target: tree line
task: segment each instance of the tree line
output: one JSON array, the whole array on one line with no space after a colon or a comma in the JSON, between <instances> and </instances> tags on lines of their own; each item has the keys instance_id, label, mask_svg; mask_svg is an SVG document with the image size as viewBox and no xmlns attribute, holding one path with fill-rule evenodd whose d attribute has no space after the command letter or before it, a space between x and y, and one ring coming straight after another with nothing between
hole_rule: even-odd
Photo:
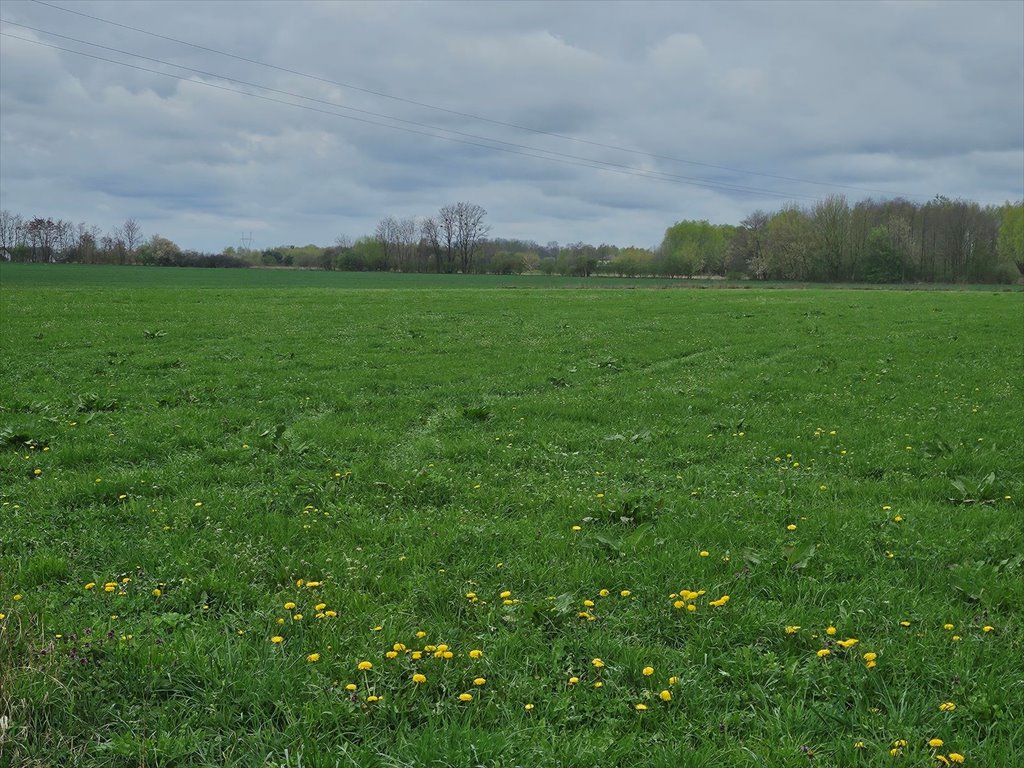
<instances>
[{"instance_id":1,"label":"tree line","mask_svg":"<svg viewBox=\"0 0 1024 768\"><path fill-rule=\"evenodd\" d=\"M626 276L700 277L817 282L1016 282L1024 272L1024 203L982 206L975 202L938 197L922 204L900 199L881 201L863 200L851 206L843 195L832 195L807 208L791 204L773 212L755 211L737 225L717 225L704 220L681 220L668 228L658 246L651 248L549 242L543 246L532 240L490 237L485 208L465 201L442 207L435 215L420 218L384 216L371 234L354 240L340 236L331 247L285 245L259 250L229 247L217 254L185 250L158 234L144 239L140 225L132 218L105 234L96 227L45 218L27 218L0 210L0 252L7 261L57 262L226 267L285 267L328 270L514 274L533 272L587 277L602 274Z\"/></svg>"},{"instance_id":2,"label":"tree line","mask_svg":"<svg viewBox=\"0 0 1024 768\"><path fill-rule=\"evenodd\" d=\"M0 210L0 256L7 261L31 263L65 263L204 267L247 267L250 263L229 253L214 254L182 249L174 242L157 234L144 238L141 226L133 217L108 232L103 232L99 227L57 219L38 217L25 218L5 210Z\"/></svg>"},{"instance_id":3,"label":"tree line","mask_svg":"<svg viewBox=\"0 0 1024 768\"><path fill-rule=\"evenodd\" d=\"M710 274L761 279L831 282L1015 282L1024 274L1024 203L984 207L975 202L938 197L922 205L902 199L883 201L865 200L850 206L843 195L833 195L809 207L791 205L773 213L756 211L736 226L716 226L704 221L681 221L668 229L656 259L663 273L691 275Z\"/></svg>"}]
</instances>

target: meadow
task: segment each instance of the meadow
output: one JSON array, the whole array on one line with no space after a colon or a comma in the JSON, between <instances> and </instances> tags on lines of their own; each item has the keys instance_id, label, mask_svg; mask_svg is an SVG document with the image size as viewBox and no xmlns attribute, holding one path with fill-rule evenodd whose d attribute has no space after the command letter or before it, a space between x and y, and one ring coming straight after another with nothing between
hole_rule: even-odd
<instances>
[{"instance_id":1,"label":"meadow","mask_svg":"<svg viewBox=\"0 0 1024 768\"><path fill-rule=\"evenodd\" d=\"M774 290L643 290L656 282L376 275L2 265L0 286L0 766L27 766L1010 766L1024 763L1024 295L1018 291Z\"/></svg>"}]
</instances>

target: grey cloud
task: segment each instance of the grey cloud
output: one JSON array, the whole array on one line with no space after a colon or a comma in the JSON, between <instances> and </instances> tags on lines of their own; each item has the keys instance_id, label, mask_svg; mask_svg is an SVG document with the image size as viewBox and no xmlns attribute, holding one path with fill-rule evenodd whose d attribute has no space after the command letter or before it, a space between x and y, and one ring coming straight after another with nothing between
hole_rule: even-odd
<instances>
[{"instance_id":1,"label":"grey cloud","mask_svg":"<svg viewBox=\"0 0 1024 768\"><path fill-rule=\"evenodd\" d=\"M923 195L953 194L993 203L1024 197L1024 6L1018 3L428 3L130 3L105 1L76 3L74 9L331 79L586 140L738 169ZM472 147L186 83L4 38L0 44L0 205L25 214L47 214L111 227L130 215L188 247L219 249L252 228L263 246L284 242L330 242L338 233L366 234L383 215L426 215L448 202L467 198L488 207L494 234L571 241L655 244L668 224L685 217L735 222L756 208L772 209L793 197L843 191L853 200L870 194L656 159L538 135L366 94L132 33L19 0L7 0L5 18L282 90L514 143L722 183L776 190L774 197L649 180Z\"/></svg>"}]
</instances>

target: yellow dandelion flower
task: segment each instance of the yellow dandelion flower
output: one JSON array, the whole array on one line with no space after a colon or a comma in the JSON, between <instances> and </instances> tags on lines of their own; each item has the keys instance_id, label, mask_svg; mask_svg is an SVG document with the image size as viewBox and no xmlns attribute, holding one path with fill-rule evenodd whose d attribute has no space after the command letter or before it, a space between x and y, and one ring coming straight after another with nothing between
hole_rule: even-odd
<instances>
[{"instance_id":1,"label":"yellow dandelion flower","mask_svg":"<svg viewBox=\"0 0 1024 768\"><path fill-rule=\"evenodd\" d=\"M442 658L446 660L450 660L454 657L454 653L451 651L442 651L441 654Z\"/></svg>"},{"instance_id":2,"label":"yellow dandelion flower","mask_svg":"<svg viewBox=\"0 0 1024 768\"><path fill-rule=\"evenodd\" d=\"M620 591L620 596L625 598L631 596L631 591L627 589L625 589Z\"/></svg>"},{"instance_id":3,"label":"yellow dandelion flower","mask_svg":"<svg viewBox=\"0 0 1024 768\"><path fill-rule=\"evenodd\" d=\"M473 699L473 694L466 692L468 693L461 693L458 698L462 702L471 702Z\"/></svg>"},{"instance_id":4,"label":"yellow dandelion flower","mask_svg":"<svg viewBox=\"0 0 1024 768\"><path fill-rule=\"evenodd\" d=\"M829 649L820 649L817 653L818 658L824 658L832 654Z\"/></svg>"},{"instance_id":5,"label":"yellow dandelion flower","mask_svg":"<svg viewBox=\"0 0 1024 768\"><path fill-rule=\"evenodd\" d=\"M412 676L412 682L418 685L425 683L427 679L426 676L420 673L417 673Z\"/></svg>"},{"instance_id":6,"label":"yellow dandelion flower","mask_svg":"<svg viewBox=\"0 0 1024 768\"><path fill-rule=\"evenodd\" d=\"M593 658L591 664L596 668L601 668L605 667L605 663L602 659L598 658Z\"/></svg>"},{"instance_id":7,"label":"yellow dandelion flower","mask_svg":"<svg viewBox=\"0 0 1024 768\"><path fill-rule=\"evenodd\" d=\"M597 689L603 688L604 684L602 681L598 680L593 685L594 688Z\"/></svg>"},{"instance_id":8,"label":"yellow dandelion flower","mask_svg":"<svg viewBox=\"0 0 1024 768\"><path fill-rule=\"evenodd\" d=\"M313 588L321 586L321 582L319 581L309 581L304 585L308 588Z\"/></svg>"},{"instance_id":9,"label":"yellow dandelion flower","mask_svg":"<svg viewBox=\"0 0 1024 768\"><path fill-rule=\"evenodd\" d=\"M284 639L281 635L276 635L272 637L271 636L270 641L274 644L278 644L282 643Z\"/></svg>"},{"instance_id":10,"label":"yellow dandelion flower","mask_svg":"<svg viewBox=\"0 0 1024 768\"><path fill-rule=\"evenodd\" d=\"M790 625L785 627L785 633L791 635L796 633L802 628L798 625Z\"/></svg>"},{"instance_id":11,"label":"yellow dandelion flower","mask_svg":"<svg viewBox=\"0 0 1024 768\"><path fill-rule=\"evenodd\" d=\"M473 680L473 684L478 687L483 686L487 683L486 678L482 677L478 677Z\"/></svg>"},{"instance_id":12,"label":"yellow dandelion flower","mask_svg":"<svg viewBox=\"0 0 1024 768\"><path fill-rule=\"evenodd\" d=\"M837 642L836 644L844 649L848 649L858 644L859 640L855 638L847 638L846 640L842 640Z\"/></svg>"},{"instance_id":13,"label":"yellow dandelion flower","mask_svg":"<svg viewBox=\"0 0 1024 768\"><path fill-rule=\"evenodd\" d=\"M638 703L634 705L635 710L640 711L640 712L647 711L648 707L644 704L642 703Z\"/></svg>"},{"instance_id":14,"label":"yellow dandelion flower","mask_svg":"<svg viewBox=\"0 0 1024 768\"><path fill-rule=\"evenodd\" d=\"M507 598L511 597L511 591L507 590L500 592L499 597L503 599L507 599Z\"/></svg>"},{"instance_id":15,"label":"yellow dandelion flower","mask_svg":"<svg viewBox=\"0 0 1024 768\"><path fill-rule=\"evenodd\" d=\"M671 692L666 689L661 691L659 695L660 699L665 702L671 701L672 697Z\"/></svg>"},{"instance_id":16,"label":"yellow dandelion flower","mask_svg":"<svg viewBox=\"0 0 1024 768\"><path fill-rule=\"evenodd\" d=\"M645 666L642 670L642 674L645 676L649 676L653 675L655 671L652 666Z\"/></svg>"},{"instance_id":17,"label":"yellow dandelion flower","mask_svg":"<svg viewBox=\"0 0 1024 768\"><path fill-rule=\"evenodd\" d=\"M862 750L867 748L863 741L857 741L854 745L854 749Z\"/></svg>"},{"instance_id":18,"label":"yellow dandelion flower","mask_svg":"<svg viewBox=\"0 0 1024 768\"><path fill-rule=\"evenodd\" d=\"M719 599L711 601L710 600L708 604L711 606L718 607L724 606L730 599L730 595L722 595Z\"/></svg>"},{"instance_id":19,"label":"yellow dandelion flower","mask_svg":"<svg viewBox=\"0 0 1024 768\"><path fill-rule=\"evenodd\" d=\"M289 601L284 603L283 608L286 610L291 610L295 608L296 608L296 603L292 602L293 601Z\"/></svg>"},{"instance_id":20,"label":"yellow dandelion flower","mask_svg":"<svg viewBox=\"0 0 1024 768\"><path fill-rule=\"evenodd\" d=\"M936 748L942 747L944 745L944 741L940 738L933 738L927 742L929 747Z\"/></svg>"},{"instance_id":21,"label":"yellow dandelion flower","mask_svg":"<svg viewBox=\"0 0 1024 768\"><path fill-rule=\"evenodd\" d=\"M292 616L293 621L299 621L303 620L304 617L302 613L297 613Z\"/></svg>"},{"instance_id":22,"label":"yellow dandelion flower","mask_svg":"<svg viewBox=\"0 0 1024 768\"><path fill-rule=\"evenodd\" d=\"M797 526L794 524L790 524L786 527L787 531L793 532L792 531L797 531Z\"/></svg>"},{"instance_id":23,"label":"yellow dandelion flower","mask_svg":"<svg viewBox=\"0 0 1024 768\"><path fill-rule=\"evenodd\" d=\"M365 661L360 661L357 665L357 669L361 671L372 670L373 666L372 662L364 660Z\"/></svg>"},{"instance_id":24,"label":"yellow dandelion flower","mask_svg":"<svg viewBox=\"0 0 1024 768\"><path fill-rule=\"evenodd\" d=\"M583 528L579 525L573 525L571 529L574 532L580 532Z\"/></svg>"},{"instance_id":25,"label":"yellow dandelion flower","mask_svg":"<svg viewBox=\"0 0 1024 768\"><path fill-rule=\"evenodd\" d=\"M530 703L528 703L524 705L524 710L529 711L533 710L534 708L534 704Z\"/></svg>"},{"instance_id":26,"label":"yellow dandelion flower","mask_svg":"<svg viewBox=\"0 0 1024 768\"><path fill-rule=\"evenodd\" d=\"M87 590L91 590L95 588L96 584L95 582L89 582L84 585L83 589Z\"/></svg>"},{"instance_id":27,"label":"yellow dandelion flower","mask_svg":"<svg viewBox=\"0 0 1024 768\"><path fill-rule=\"evenodd\" d=\"M413 660L417 661L421 659L422 657L422 652L420 651L413 651L410 655L412 659Z\"/></svg>"},{"instance_id":28,"label":"yellow dandelion flower","mask_svg":"<svg viewBox=\"0 0 1024 768\"><path fill-rule=\"evenodd\" d=\"M700 557L709 557L710 553L706 550L702 550L698 553Z\"/></svg>"},{"instance_id":29,"label":"yellow dandelion flower","mask_svg":"<svg viewBox=\"0 0 1024 768\"><path fill-rule=\"evenodd\" d=\"M686 606L688 612L693 612L697 611L697 607L695 604L691 603Z\"/></svg>"},{"instance_id":30,"label":"yellow dandelion flower","mask_svg":"<svg viewBox=\"0 0 1024 768\"><path fill-rule=\"evenodd\" d=\"M943 629L950 631L954 629L954 624L950 623L946 623L943 625Z\"/></svg>"},{"instance_id":31,"label":"yellow dandelion flower","mask_svg":"<svg viewBox=\"0 0 1024 768\"><path fill-rule=\"evenodd\" d=\"M591 608L595 606L595 605L594 601L588 599L583 601L583 606L587 608Z\"/></svg>"},{"instance_id":32,"label":"yellow dandelion flower","mask_svg":"<svg viewBox=\"0 0 1024 768\"><path fill-rule=\"evenodd\" d=\"M965 764L965 758L962 754L955 752L950 752L948 755L948 759L953 763L960 764Z\"/></svg>"},{"instance_id":33,"label":"yellow dandelion flower","mask_svg":"<svg viewBox=\"0 0 1024 768\"><path fill-rule=\"evenodd\" d=\"M284 624L284 620L282 617L278 617L276 620L276 624L280 625Z\"/></svg>"},{"instance_id":34,"label":"yellow dandelion flower","mask_svg":"<svg viewBox=\"0 0 1024 768\"><path fill-rule=\"evenodd\" d=\"M988 633L994 631L994 627L990 625L987 625L982 628L983 632Z\"/></svg>"},{"instance_id":35,"label":"yellow dandelion flower","mask_svg":"<svg viewBox=\"0 0 1024 768\"><path fill-rule=\"evenodd\" d=\"M579 683L579 678L575 676L573 676L568 679L568 684L571 685L575 685Z\"/></svg>"},{"instance_id":36,"label":"yellow dandelion flower","mask_svg":"<svg viewBox=\"0 0 1024 768\"><path fill-rule=\"evenodd\" d=\"M375 695L370 695L365 698L368 703L376 703L378 702L383 698Z\"/></svg>"},{"instance_id":37,"label":"yellow dandelion flower","mask_svg":"<svg viewBox=\"0 0 1024 768\"><path fill-rule=\"evenodd\" d=\"M315 605L315 610L318 611L323 611L326 607L326 603L321 602Z\"/></svg>"},{"instance_id":38,"label":"yellow dandelion flower","mask_svg":"<svg viewBox=\"0 0 1024 768\"><path fill-rule=\"evenodd\" d=\"M352 683L348 683L345 687L345 690L350 692L354 692L358 689L357 688L356 684Z\"/></svg>"},{"instance_id":39,"label":"yellow dandelion flower","mask_svg":"<svg viewBox=\"0 0 1024 768\"><path fill-rule=\"evenodd\" d=\"M395 651L389 651L385 653L385 657L390 660L395 659L398 655L399 654Z\"/></svg>"},{"instance_id":40,"label":"yellow dandelion flower","mask_svg":"<svg viewBox=\"0 0 1024 768\"><path fill-rule=\"evenodd\" d=\"M426 637L427 633L426 632L422 630L415 633L415 637L418 639L422 639Z\"/></svg>"},{"instance_id":41,"label":"yellow dandelion flower","mask_svg":"<svg viewBox=\"0 0 1024 768\"><path fill-rule=\"evenodd\" d=\"M601 589L599 592L599 596L602 597L607 597L610 595L610 591L607 589Z\"/></svg>"},{"instance_id":42,"label":"yellow dandelion flower","mask_svg":"<svg viewBox=\"0 0 1024 768\"><path fill-rule=\"evenodd\" d=\"M158 598L162 596L162 591L158 588L154 588L151 593L153 596Z\"/></svg>"},{"instance_id":43,"label":"yellow dandelion flower","mask_svg":"<svg viewBox=\"0 0 1024 768\"><path fill-rule=\"evenodd\" d=\"M482 650L477 649L473 649L469 651L469 657L473 659L480 659L484 655Z\"/></svg>"},{"instance_id":44,"label":"yellow dandelion flower","mask_svg":"<svg viewBox=\"0 0 1024 768\"><path fill-rule=\"evenodd\" d=\"M825 630L826 634L830 636L834 636L837 632L837 630L835 626L834 626L829 625Z\"/></svg>"},{"instance_id":45,"label":"yellow dandelion flower","mask_svg":"<svg viewBox=\"0 0 1024 768\"><path fill-rule=\"evenodd\" d=\"M873 652L867 652L863 654L863 659L868 662L877 660L877 653Z\"/></svg>"},{"instance_id":46,"label":"yellow dandelion flower","mask_svg":"<svg viewBox=\"0 0 1024 768\"><path fill-rule=\"evenodd\" d=\"M957 705L953 701L949 701L943 703L939 705L939 710L945 712L951 712L955 710Z\"/></svg>"},{"instance_id":47,"label":"yellow dandelion flower","mask_svg":"<svg viewBox=\"0 0 1024 768\"><path fill-rule=\"evenodd\" d=\"M315 663L319 661L321 657L320 653L315 652L310 654L306 657L307 662L311 663Z\"/></svg>"},{"instance_id":48,"label":"yellow dandelion flower","mask_svg":"<svg viewBox=\"0 0 1024 768\"><path fill-rule=\"evenodd\" d=\"M670 685L674 685L678 683L679 682L679 678L675 676L673 676L668 679L668 684Z\"/></svg>"}]
</instances>

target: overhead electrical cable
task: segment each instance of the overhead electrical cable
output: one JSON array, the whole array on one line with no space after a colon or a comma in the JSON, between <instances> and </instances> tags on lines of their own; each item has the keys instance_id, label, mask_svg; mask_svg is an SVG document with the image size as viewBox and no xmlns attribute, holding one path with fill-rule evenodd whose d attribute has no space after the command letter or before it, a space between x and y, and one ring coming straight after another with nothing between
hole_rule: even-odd
<instances>
[{"instance_id":1,"label":"overhead electrical cable","mask_svg":"<svg viewBox=\"0 0 1024 768\"><path fill-rule=\"evenodd\" d=\"M428 137L561 164L582 167L624 175L671 183L680 183L720 191L741 191L775 197L794 197L783 193L750 189L734 189L712 182L692 181L655 171L645 171L638 169L626 169L597 164L603 161L589 160L578 161L543 155L446 136L328 110L288 101L153 69L4 32L0 32L0 36L20 40L35 45L49 48L200 86L241 95L308 111ZM296 98L306 98L297 94Z\"/></svg>"},{"instance_id":2,"label":"overhead electrical cable","mask_svg":"<svg viewBox=\"0 0 1024 768\"><path fill-rule=\"evenodd\" d=\"M351 107L333 102L178 64L132 52L83 40L0 18L0 22L97 48L241 85L349 111L428 129L450 133L475 140L469 141L411 129L324 110L313 110L336 116L455 142L548 160L555 160L587 167L625 173L636 176L693 185L718 191L747 193L794 199L817 200L815 197L678 175L659 171L639 169L623 164L514 143ZM5 36L108 62L203 85L212 84L93 55L4 32ZM222 88L229 91L308 109L312 108L235 89ZM493 143L481 145L480 141Z\"/></svg>"},{"instance_id":3,"label":"overhead electrical cable","mask_svg":"<svg viewBox=\"0 0 1024 768\"><path fill-rule=\"evenodd\" d=\"M156 38L252 64L331 85L465 118L559 139L661 160L748 175L839 189L846 189L895 196L925 198L931 196L912 193L899 193L887 190L780 175L703 162L595 141L452 109L300 71L211 47L176 38L41 0L31 0L36 4Z\"/></svg>"}]
</instances>

